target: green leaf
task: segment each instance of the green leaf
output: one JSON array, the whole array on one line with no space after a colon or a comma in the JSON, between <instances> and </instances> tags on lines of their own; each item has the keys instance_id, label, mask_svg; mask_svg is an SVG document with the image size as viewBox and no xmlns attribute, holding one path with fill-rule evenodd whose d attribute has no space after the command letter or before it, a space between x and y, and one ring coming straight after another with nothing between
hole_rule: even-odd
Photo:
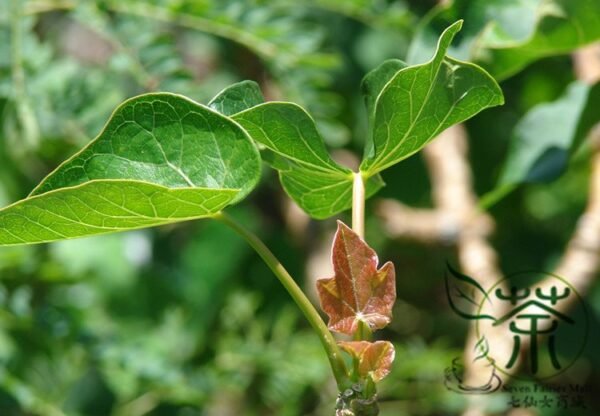
<instances>
[{"instance_id":1,"label":"green leaf","mask_svg":"<svg viewBox=\"0 0 600 416\"><path fill-rule=\"evenodd\" d=\"M537 10L537 20L534 33L522 42L505 39L501 30L490 30L482 34L482 41L474 51L474 58L483 65L497 78L504 79L514 74L530 63L543 57L568 53L579 47L592 42L600 38L600 2L596 0L556 0L539 2Z\"/></svg>"},{"instance_id":2,"label":"green leaf","mask_svg":"<svg viewBox=\"0 0 600 416\"><path fill-rule=\"evenodd\" d=\"M299 105L282 102L268 102L254 107L233 116L233 119L241 125L255 141L266 148L263 158L275 169L279 171L280 180L285 191L301 208L314 218L326 218L351 207L353 174L349 169L340 166L332 160L316 127L313 119ZM383 182L378 178L373 178L367 185L367 194L371 195L381 187Z\"/></svg>"},{"instance_id":3,"label":"green leaf","mask_svg":"<svg viewBox=\"0 0 600 416\"><path fill-rule=\"evenodd\" d=\"M361 84L361 91L363 95L368 115L368 121L370 126L374 125L375 111L377 98L386 85L396 74L400 70L408 65L402 61L395 59L391 59L384 62L365 76ZM369 136L365 144L365 154L370 154L374 151L372 150L373 142L372 137ZM371 129L368 134L372 134Z\"/></svg>"},{"instance_id":4,"label":"green leaf","mask_svg":"<svg viewBox=\"0 0 600 416\"><path fill-rule=\"evenodd\" d=\"M446 29L440 38L435 55L429 62L399 70L385 85L376 99L373 125L372 146L365 147L371 152L366 154L361 167L366 176L371 176L395 164L417 152L446 128L469 118L486 108L504 103L502 93L498 85L484 70L473 64L460 61L444 56L453 38L460 29L462 22L459 21Z\"/></svg>"},{"instance_id":5,"label":"green leaf","mask_svg":"<svg viewBox=\"0 0 600 416\"><path fill-rule=\"evenodd\" d=\"M570 157L577 149L592 127L600 121L600 82L591 87L580 82L573 82L562 97L553 102L540 104L532 108L516 125L511 137L511 142L508 155L498 185L498 189L514 186L523 183L536 183L552 181L561 175L566 168Z\"/></svg>"},{"instance_id":6,"label":"green leaf","mask_svg":"<svg viewBox=\"0 0 600 416\"><path fill-rule=\"evenodd\" d=\"M361 92L362 92L367 110L369 125L373 126L375 122L375 105L377 102L377 98L385 86L394 76L399 71L407 67L406 63L398 59L389 59L367 74L363 79L360 85ZM369 128L369 135L365 143L365 154L369 155L373 153L373 131Z\"/></svg>"},{"instance_id":7,"label":"green leaf","mask_svg":"<svg viewBox=\"0 0 600 416\"><path fill-rule=\"evenodd\" d=\"M370 123L373 119L375 114L375 107L377 99L381 92L389 81L396 75L398 71L407 67L406 63L397 59L391 59L384 62L365 76L361 84L361 91L364 97Z\"/></svg>"},{"instance_id":8,"label":"green leaf","mask_svg":"<svg viewBox=\"0 0 600 416\"><path fill-rule=\"evenodd\" d=\"M259 86L256 82L247 80L232 85L226 88L222 91L209 102L209 107L222 114L228 116L230 116L255 106L261 104L265 101Z\"/></svg>"},{"instance_id":9,"label":"green leaf","mask_svg":"<svg viewBox=\"0 0 600 416\"><path fill-rule=\"evenodd\" d=\"M160 93L138 96L125 102L115 111L100 135L87 146L62 164L42 181L26 199L0 210L0 244L36 243L150 226L214 215L225 207L244 198L258 182L260 171L260 157L253 143L236 123L204 106L178 95Z\"/></svg>"},{"instance_id":10,"label":"green leaf","mask_svg":"<svg viewBox=\"0 0 600 416\"><path fill-rule=\"evenodd\" d=\"M421 62L425 54L434 48L436 29L462 17L466 23L463 35L452 53L459 58L472 60L481 65L497 79L505 79L515 74L532 62L544 57L568 53L584 45L600 38L600 3L596 0L456 0L451 3L434 9L424 20L411 45L408 63Z\"/></svg>"},{"instance_id":11,"label":"green leaf","mask_svg":"<svg viewBox=\"0 0 600 416\"><path fill-rule=\"evenodd\" d=\"M89 181L80 185L62 188L25 199L0 210L0 245L32 244L147 227L210 216L218 212L232 202L238 193L236 190L222 189L190 188L170 189L166 187L133 180L103 180L101 181Z\"/></svg>"}]
</instances>

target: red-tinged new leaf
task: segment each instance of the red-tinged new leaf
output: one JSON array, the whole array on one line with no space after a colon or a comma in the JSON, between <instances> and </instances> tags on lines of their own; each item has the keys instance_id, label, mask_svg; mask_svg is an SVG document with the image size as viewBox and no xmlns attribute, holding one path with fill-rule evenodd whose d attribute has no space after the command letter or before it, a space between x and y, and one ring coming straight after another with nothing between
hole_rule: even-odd
<instances>
[{"instance_id":1,"label":"red-tinged new leaf","mask_svg":"<svg viewBox=\"0 0 600 416\"><path fill-rule=\"evenodd\" d=\"M357 234L344 224L338 221L338 228L333 242L332 259L335 274L333 278L317 280L317 286L322 308L329 317L328 328L334 331L351 335L357 330L359 321L366 323L372 331L386 326L391 320L392 309L396 296L394 264L388 262L378 270L378 258L374 250L369 247Z\"/></svg>"},{"instance_id":2,"label":"red-tinged new leaf","mask_svg":"<svg viewBox=\"0 0 600 416\"><path fill-rule=\"evenodd\" d=\"M395 357L394 345L387 341L378 341L374 342L362 341L353 341L351 342L339 342L340 347L354 358L359 361L358 372L360 377L364 377L371 376L374 382L378 382L389 374L391 365Z\"/></svg>"}]
</instances>

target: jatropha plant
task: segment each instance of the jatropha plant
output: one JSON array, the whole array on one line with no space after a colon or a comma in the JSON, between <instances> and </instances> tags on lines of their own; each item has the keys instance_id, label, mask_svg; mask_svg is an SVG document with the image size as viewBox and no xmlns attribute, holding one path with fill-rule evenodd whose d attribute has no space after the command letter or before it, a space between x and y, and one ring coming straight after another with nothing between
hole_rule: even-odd
<instances>
[{"instance_id":1,"label":"jatropha plant","mask_svg":"<svg viewBox=\"0 0 600 416\"><path fill-rule=\"evenodd\" d=\"M357 173L339 165L330 156L312 118L298 105L287 102L265 102L258 85L250 81L240 82L225 89L206 105L169 93L151 93L128 99L116 109L99 135L85 147L44 178L28 197L0 210L0 245L32 244L135 229L201 218L211 218L225 223L237 232L254 248L285 287L304 314L323 344L340 392L336 408L336 415L374 415L378 414L376 384L387 375L394 357L394 347L389 341L372 341L372 333L390 323L395 294L395 267L389 262L378 268L378 256L364 241L364 202L384 185L379 173L417 152L446 128L469 118L486 108L502 104L503 97L499 87L492 77L478 66L446 57L446 51L462 24L458 22L446 29L440 38L434 56L424 64L409 66L398 60L386 61L367 75L362 85L370 126L363 159ZM283 266L259 238L225 212L226 208L243 200L257 185L261 170L261 159L278 172L283 189L307 214L316 219L325 219L352 208L352 227L339 222L331 253L336 276L318 281L318 291L323 309L330 319L327 326L317 311ZM348 336L346 341L337 342L330 330Z\"/></svg>"}]
</instances>

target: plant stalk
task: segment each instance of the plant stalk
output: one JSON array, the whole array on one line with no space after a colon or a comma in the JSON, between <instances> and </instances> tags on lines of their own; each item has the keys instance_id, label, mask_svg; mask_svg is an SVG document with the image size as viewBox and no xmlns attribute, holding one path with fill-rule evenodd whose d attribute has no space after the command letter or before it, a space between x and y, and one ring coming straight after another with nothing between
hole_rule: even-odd
<instances>
[{"instance_id":1,"label":"plant stalk","mask_svg":"<svg viewBox=\"0 0 600 416\"><path fill-rule=\"evenodd\" d=\"M361 172L354 172L353 188L352 211L352 229L358 236L364 239L364 223L365 201L365 187L363 178Z\"/></svg>"},{"instance_id":2,"label":"plant stalk","mask_svg":"<svg viewBox=\"0 0 600 416\"><path fill-rule=\"evenodd\" d=\"M351 385L345 363L335 339L320 316L318 312L304 293L284 267L275 256L261 240L253 233L226 213L220 212L213 217L229 226L245 239L248 243L259 255L279 280L291 296L303 313L310 324L317 333L326 352L338 386L339 391L344 391Z\"/></svg>"},{"instance_id":3,"label":"plant stalk","mask_svg":"<svg viewBox=\"0 0 600 416\"><path fill-rule=\"evenodd\" d=\"M31 148L37 146L39 138L39 127L26 90L26 86L25 71L23 65L22 47L23 39L23 2L20 0L11 0L11 41L10 45L11 57L11 66L13 90L14 99L17 115L26 144Z\"/></svg>"}]
</instances>

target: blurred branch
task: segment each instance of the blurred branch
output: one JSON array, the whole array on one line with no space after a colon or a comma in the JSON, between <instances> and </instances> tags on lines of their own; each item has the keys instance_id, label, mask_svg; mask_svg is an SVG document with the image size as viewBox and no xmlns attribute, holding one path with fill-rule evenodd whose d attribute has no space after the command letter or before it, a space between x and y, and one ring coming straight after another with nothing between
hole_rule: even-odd
<instances>
[{"instance_id":1,"label":"blurred branch","mask_svg":"<svg viewBox=\"0 0 600 416\"><path fill-rule=\"evenodd\" d=\"M376 213L383 222L383 228L390 237L397 238L407 239L420 242L426 244L433 244L443 242L454 242L457 232L456 223L443 212L435 209L416 209L394 200L387 199L379 202L376 207Z\"/></svg>"},{"instance_id":2,"label":"blurred branch","mask_svg":"<svg viewBox=\"0 0 600 416\"><path fill-rule=\"evenodd\" d=\"M253 30L246 30L240 22L229 22L221 16L208 13L204 15L187 13L183 11L175 10L141 1L121 1L107 0L101 4L112 12L154 20L209 34L236 42L252 51L262 58L271 61L285 62L287 66L292 66L305 60L309 61L314 60L315 56L306 56L300 51L291 50L279 44L275 36L273 40L257 35ZM40 0L27 5L25 12L29 14L43 13L60 10L72 10L79 6L76 2L65 0L46 1ZM323 58L326 56L314 51L312 55L318 55Z\"/></svg>"},{"instance_id":3,"label":"blurred branch","mask_svg":"<svg viewBox=\"0 0 600 416\"><path fill-rule=\"evenodd\" d=\"M488 289L501 279L502 273L499 268L496 252L488 240L495 226L493 219L486 213L479 211L476 196L473 189L473 180L467 157L468 146L466 130L463 125L456 125L443 132L437 139L424 149L424 154L431 177L433 198L437 208L454 220L457 233L455 244L461 269L466 274L476 279L484 289ZM476 360L477 352L476 345L479 340L474 322L469 328L464 350L465 384L475 386L485 384L490 376L487 360ZM499 330L486 334L488 342L494 345L495 350L510 353L512 346L512 338L507 338ZM472 400L465 414L470 416L483 415L484 411L480 402ZM502 315L504 311L497 311Z\"/></svg>"},{"instance_id":4,"label":"blurred branch","mask_svg":"<svg viewBox=\"0 0 600 416\"><path fill-rule=\"evenodd\" d=\"M277 57L280 52L278 46L250 32L245 31L236 26L231 25L199 16L192 15L184 13L174 13L165 8L162 8L145 3L130 2L110 1L109 4L110 9L116 12L138 16L175 24L192 29L211 34L240 43L251 50L253 50L263 57L273 59Z\"/></svg>"},{"instance_id":5,"label":"blurred branch","mask_svg":"<svg viewBox=\"0 0 600 416\"><path fill-rule=\"evenodd\" d=\"M44 399L28 385L9 373L4 369L0 369L0 386L18 400L19 404L28 412L27 414L42 416L67 416L63 411Z\"/></svg>"},{"instance_id":6,"label":"blurred branch","mask_svg":"<svg viewBox=\"0 0 600 416\"><path fill-rule=\"evenodd\" d=\"M77 5L75 1L71 0L44 0L34 1L29 0L24 6L23 11L24 15L31 15L35 14L51 12L61 10L69 10L73 8Z\"/></svg>"},{"instance_id":7,"label":"blurred branch","mask_svg":"<svg viewBox=\"0 0 600 416\"><path fill-rule=\"evenodd\" d=\"M137 83L147 91L155 90L159 85L160 81L146 69L142 62L138 52L134 50L127 44L127 40L124 42L115 31L111 30L109 23L101 18L101 24L87 24L81 19L76 17L75 22L81 26L81 30L87 29L97 36L96 43L103 42L107 43L108 49L112 49L111 53L118 52L124 54L129 60L131 64L128 68L130 73Z\"/></svg>"},{"instance_id":8,"label":"blurred branch","mask_svg":"<svg viewBox=\"0 0 600 416\"><path fill-rule=\"evenodd\" d=\"M594 43L578 50L573 54L574 68L577 78L585 83L592 84L600 80L600 43Z\"/></svg>"},{"instance_id":9,"label":"blurred branch","mask_svg":"<svg viewBox=\"0 0 600 416\"><path fill-rule=\"evenodd\" d=\"M106 4L109 9L115 12L176 24L183 27L211 34L237 42L255 51L260 55L272 59L276 57L279 51L276 45L239 28L238 27L200 16L173 12L171 10L143 2L133 2L107 1ZM78 3L70 1L37 1L27 7L27 14L41 13L57 10L68 10L76 8Z\"/></svg>"},{"instance_id":10,"label":"blurred branch","mask_svg":"<svg viewBox=\"0 0 600 416\"><path fill-rule=\"evenodd\" d=\"M596 125L590 132L587 138L593 150L587 206L578 221L576 228L567 244L561 260L555 269L554 274L566 279L582 297L587 293L600 269L600 125ZM575 72L579 80L591 85L600 80L600 42L576 51L573 56ZM556 306L556 309L563 312L572 307L574 302L577 297L571 296ZM541 283L541 292L549 290L555 283L551 277ZM522 343L522 354L523 356L529 347L528 343Z\"/></svg>"},{"instance_id":11,"label":"blurred branch","mask_svg":"<svg viewBox=\"0 0 600 416\"><path fill-rule=\"evenodd\" d=\"M494 228L494 223L490 216L477 210L476 197L472 189L472 176L467 160L467 150L466 131L462 125L457 125L446 130L435 140L426 147L423 152L431 178L434 209L417 209L408 207L394 200L383 200L378 205L377 211L383 222L385 231L393 238L409 238L429 243L453 244L457 247L460 264L464 272L479 279L483 279L482 286L495 283L501 274L497 266L496 254L487 241Z\"/></svg>"},{"instance_id":12,"label":"blurred branch","mask_svg":"<svg viewBox=\"0 0 600 416\"><path fill-rule=\"evenodd\" d=\"M595 279L600 268L600 125L596 125L590 132L588 138L593 150L589 190L588 203L578 222L576 228L567 245L561 260L553 273L564 278L573 286L580 296L585 296ZM588 84L592 84L600 80L600 44L594 44L576 51L573 56L574 64L574 70L578 79ZM559 304L556 309L563 312L571 308L577 297L571 296ZM488 341L496 343L500 341L507 342L510 338L509 334L498 333ZM555 283L553 278L548 278L540 284L542 292L548 291ZM470 416L486 414L472 405L465 414ZM530 346L528 342L522 342L521 347L521 358L526 354ZM519 416L533 415L533 411L521 409ZM523 361L519 360L514 367L517 368ZM515 415L514 409L510 414Z\"/></svg>"},{"instance_id":13,"label":"blurred branch","mask_svg":"<svg viewBox=\"0 0 600 416\"><path fill-rule=\"evenodd\" d=\"M566 279L582 297L587 293L598 273L600 265L600 146L596 142L593 157L591 162L592 166L591 178L589 188L589 197L587 207L579 219L577 226L554 273ZM565 310L571 307L575 297L571 296L557 306L557 310ZM542 291L554 284L550 279L542 283Z\"/></svg>"},{"instance_id":14,"label":"blurred branch","mask_svg":"<svg viewBox=\"0 0 600 416\"><path fill-rule=\"evenodd\" d=\"M147 414L157 407L160 402L160 397L154 391L150 391L132 400L117 407L117 409L113 412L113 416L142 416Z\"/></svg>"},{"instance_id":15,"label":"blurred branch","mask_svg":"<svg viewBox=\"0 0 600 416\"><path fill-rule=\"evenodd\" d=\"M386 4L382 2L356 2L344 0L310 0L305 3L309 8L318 9L348 18L372 27L383 27L390 26L397 30L402 26L408 27L410 20L410 14L407 8L400 8L401 3L396 3ZM298 2L287 0L280 0L281 4L290 7L298 8Z\"/></svg>"},{"instance_id":16,"label":"blurred branch","mask_svg":"<svg viewBox=\"0 0 600 416\"><path fill-rule=\"evenodd\" d=\"M600 125L596 125L590 132L587 138L594 152L592 156L588 203L577 224L576 228L554 273L568 280L582 297L587 292L597 275L600 268ZM600 80L600 43L596 43L576 51L573 56L575 71L578 79L591 85ZM569 309L575 297L571 297L561 304L561 310ZM543 286L552 286L552 281L543 282Z\"/></svg>"},{"instance_id":17,"label":"blurred branch","mask_svg":"<svg viewBox=\"0 0 600 416\"><path fill-rule=\"evenodd\" d=\"M488 240L494 229L494 221L489 215L479 210L477 204L477 197L473 189L473 179L467 156L468 150L467 133L463 125L455 125L442 133L422 151L431 179L434 209L416 209L407 207L393 200L383 200L378 207L378 214L383 221L386 232L392 237L409 238L424 242L451 245L456 248L461 270L478 281L484 289L488 289L501 279L502 275L498 265L497 254ZM476 333L475 325L471 325L466 339L464 353L465 385L483 385L489 377L489 368L486 360L475 361L477 353L475 346L479 340ZM509 354L512 348L511 339L506 338L503 334L495 332L489 335L489 342L494 344L495 350L501 349ZM478 403L474 400L465 414L472 416L485 414Z\"/></svg>"},{"instance_id":18,"label":"blurred branch","mask_svg":"<svg viewBox=\"0 0 600 416\"><path fill-rule=\"evenodd\" d=\"M13 89L13 93L17 115L25 142L30 148L37 146L39 136L39 129L35 115L27 94L26 85L25 72L23 66L22 48L23 32L23 6L21 0L11 0L11 65ZM20 150L23 146L17 146Z\"/></svg>"}]
</instances>

